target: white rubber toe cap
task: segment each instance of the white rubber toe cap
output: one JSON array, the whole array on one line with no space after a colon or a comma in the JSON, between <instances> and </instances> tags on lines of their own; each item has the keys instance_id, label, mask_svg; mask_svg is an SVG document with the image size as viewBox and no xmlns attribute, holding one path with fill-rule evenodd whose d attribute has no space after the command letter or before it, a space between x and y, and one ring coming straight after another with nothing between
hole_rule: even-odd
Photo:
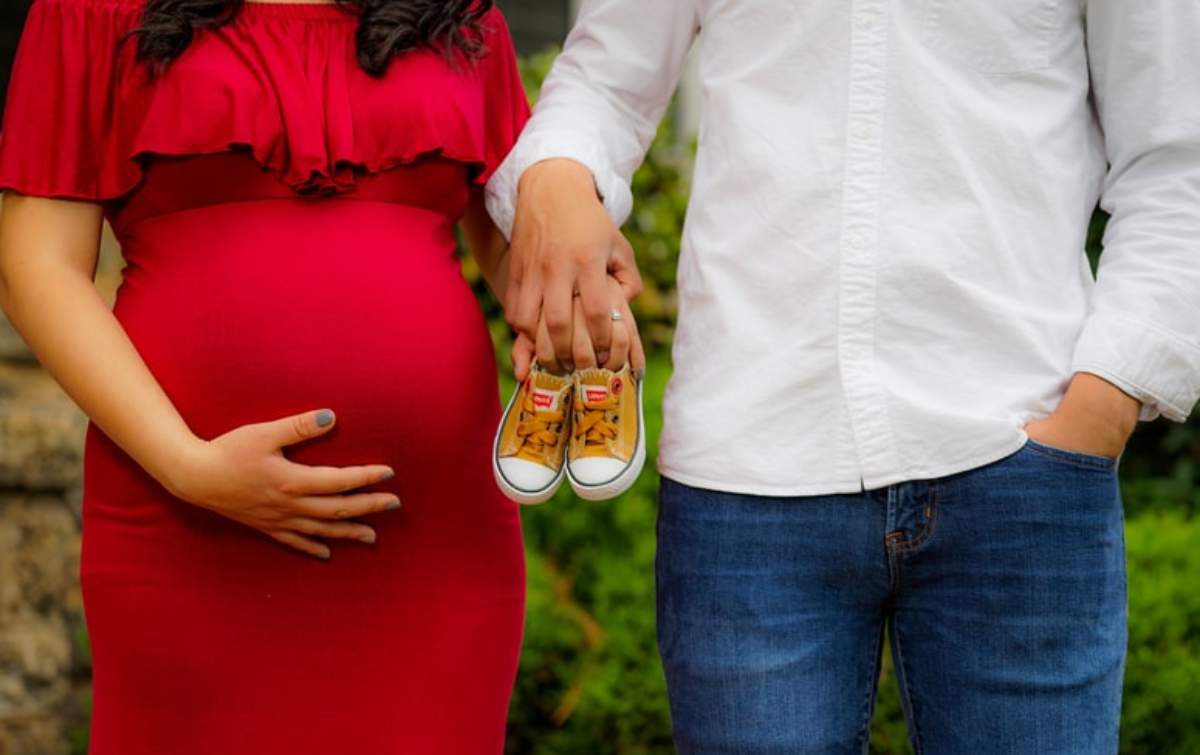
<instances>
[{"instance_id":1,"label":"white rubber toe cap","mask_svg":"<svg viewBox=\"0 0 1200 755\"><path fill-rule=\"evenodd\" d=\"M585 457L571 462L570 471L575 481L581 485L594 486L603 485L611 482L620 475L627 468L628 464L618 459L599 457Z\"/></svg>"},{"instance_id":2,"label":"white rubber toe cap","mask_svg":"<svg viewBox=\"0 0 1200 755\"><path fill-rule=\"evenodd\" d=\"M555 471L543 465L523 459L512 457L498 459L500 470L508 484L520 491L531 493L537 493L545 490L558 480L559 474Z\"/></svg>"}]
</instances>

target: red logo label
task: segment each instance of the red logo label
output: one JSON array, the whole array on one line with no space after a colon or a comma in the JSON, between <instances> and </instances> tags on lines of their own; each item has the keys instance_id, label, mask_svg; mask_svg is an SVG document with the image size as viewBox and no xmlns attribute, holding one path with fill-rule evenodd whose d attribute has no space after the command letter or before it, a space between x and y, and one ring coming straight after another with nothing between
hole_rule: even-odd
<instances>
[{"instance_id":1,"label":"red logo label","mask_svg":"<svg viewBox=\"0 0 1200 755\"><path fill-rule=\"evenodd\" d=\"M552 406L553 400L552 396L549 394L535 391L532 397L534 406L538 408L548 408Z\"/></svg>"},{"instance_id":2,"label":"red logo label","mask_svg":"<svg viewBox=\"0 0 1200 755\"><path fill-rule=\"evenodd\" d=\"M587 402L597 402L604 401L608 396L608 390L605 388L587 388L585 394Z\"/></svg>"}]
</instances>

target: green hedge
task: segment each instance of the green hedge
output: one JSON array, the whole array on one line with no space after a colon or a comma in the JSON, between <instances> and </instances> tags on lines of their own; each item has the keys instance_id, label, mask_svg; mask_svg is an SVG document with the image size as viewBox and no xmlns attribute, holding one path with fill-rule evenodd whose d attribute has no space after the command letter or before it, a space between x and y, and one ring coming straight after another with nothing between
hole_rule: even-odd
<instances>
[{"instance_id":1,"label":"green hedge","mask_svg":"<svg viewBox=\"0 0 1200 755\"><path fill-rule=\"evenodd\" d=\"M1178 513L1158 512L1146 514L1130 522L1126 534L1130 580L1130 633L1123 715L1122 752L1131 755L1179 755L1200 753L1200 591L1197 578L1200 574L1200 519L1186 519Z\"/></svg>"}]
</instances>

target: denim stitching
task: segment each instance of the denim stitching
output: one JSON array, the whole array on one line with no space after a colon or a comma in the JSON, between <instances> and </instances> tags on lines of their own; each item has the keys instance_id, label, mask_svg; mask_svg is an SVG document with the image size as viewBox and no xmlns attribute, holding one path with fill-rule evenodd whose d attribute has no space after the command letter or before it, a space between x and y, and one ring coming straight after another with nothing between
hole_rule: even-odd
<instances>
[{"instance_id":1,"label":"denim stitching","mask_svg":"<svg viewBox=\"0 0 1200 755\"><path fill-rule=\"evenodd\" d=\"M888 558L889 574L889 593L895 594L899 587L899 575L901 567L900 558L901 552L899 544L903 544L903 534L899 532L892 532L885 535L885 550Z\"/></svg>"},{"instance_id":2,"label":"denim stitching","mask_svg":"<svg viewBox=\"0 0 1200 755\"><path fill-rule=\"evenodd\" d=\"M1108 471L1114 468L1117 460L1102 456L1081 452L1071 451L1043 444L1030 438L1027 448L1045 457L1082 468Z\"/></svg>"},{"instance_id":3,"label":"denim stitching","mask_svg":"<svg viewBox=\"0 0 1200 755\"><path fill-rule=\"evenodd\" d=\"M932 537L936 529L936 524L938 517L938 499L936 486L931 486L929 490L929 499L926 505L930 512L923 527L912 540L899 540L896 546L897 554L910 555L927 543Z\"/></svg>"},{"instance_id":4,"label":"denim stitching","mask_svg":"<svg viewBox=\"0 0 1200 755\"><path fill-rule=\"evenodd\" d=\"M864 703L865 713L857 740L857 745L861 751L862 755L868 755L869 747L869 730L874 711L881 665L882 638L885 626L881 623L874 642L874 661L873 670Z\"/></svg>"},{"instance_id":5,"label":"denim stitching","mask_svg":"<svg viewBox=\"0 0 1200 755\"><path fill-rule=\"evenodd\" d=\"M892 623L893 648L894 652L893 663L904 706L906 712L910 738L914 749L914 755L923 755L924 751L923 744L917 720L917 712L911 694L908 682L909 670L902 651L901 633L894 615Z\"/></svg>"}]
</instances>

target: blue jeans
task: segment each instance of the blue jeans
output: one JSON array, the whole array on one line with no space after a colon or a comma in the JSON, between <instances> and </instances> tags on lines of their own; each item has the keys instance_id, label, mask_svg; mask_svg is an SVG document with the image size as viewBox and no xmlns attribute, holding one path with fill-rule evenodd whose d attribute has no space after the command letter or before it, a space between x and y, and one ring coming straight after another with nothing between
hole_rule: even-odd
<instances>
[{"instance_id":1,"label":"blue jeans","mask_svg":"<svg viewBox=\"0 0 1200 755\"><path fill-rule=\"evenodd\" d=\"M865 754L886 628L913 746L917 755L1103 755L1116 753L1127 618L1122 506L1114 461L1029 442L1016 453L981 468L935 480L907 482L856 494L784 498L720 493L663 479L659 494L657 576L659 645L667 680L676 744L681 754Z\"/></svg>"}]
</instances>

